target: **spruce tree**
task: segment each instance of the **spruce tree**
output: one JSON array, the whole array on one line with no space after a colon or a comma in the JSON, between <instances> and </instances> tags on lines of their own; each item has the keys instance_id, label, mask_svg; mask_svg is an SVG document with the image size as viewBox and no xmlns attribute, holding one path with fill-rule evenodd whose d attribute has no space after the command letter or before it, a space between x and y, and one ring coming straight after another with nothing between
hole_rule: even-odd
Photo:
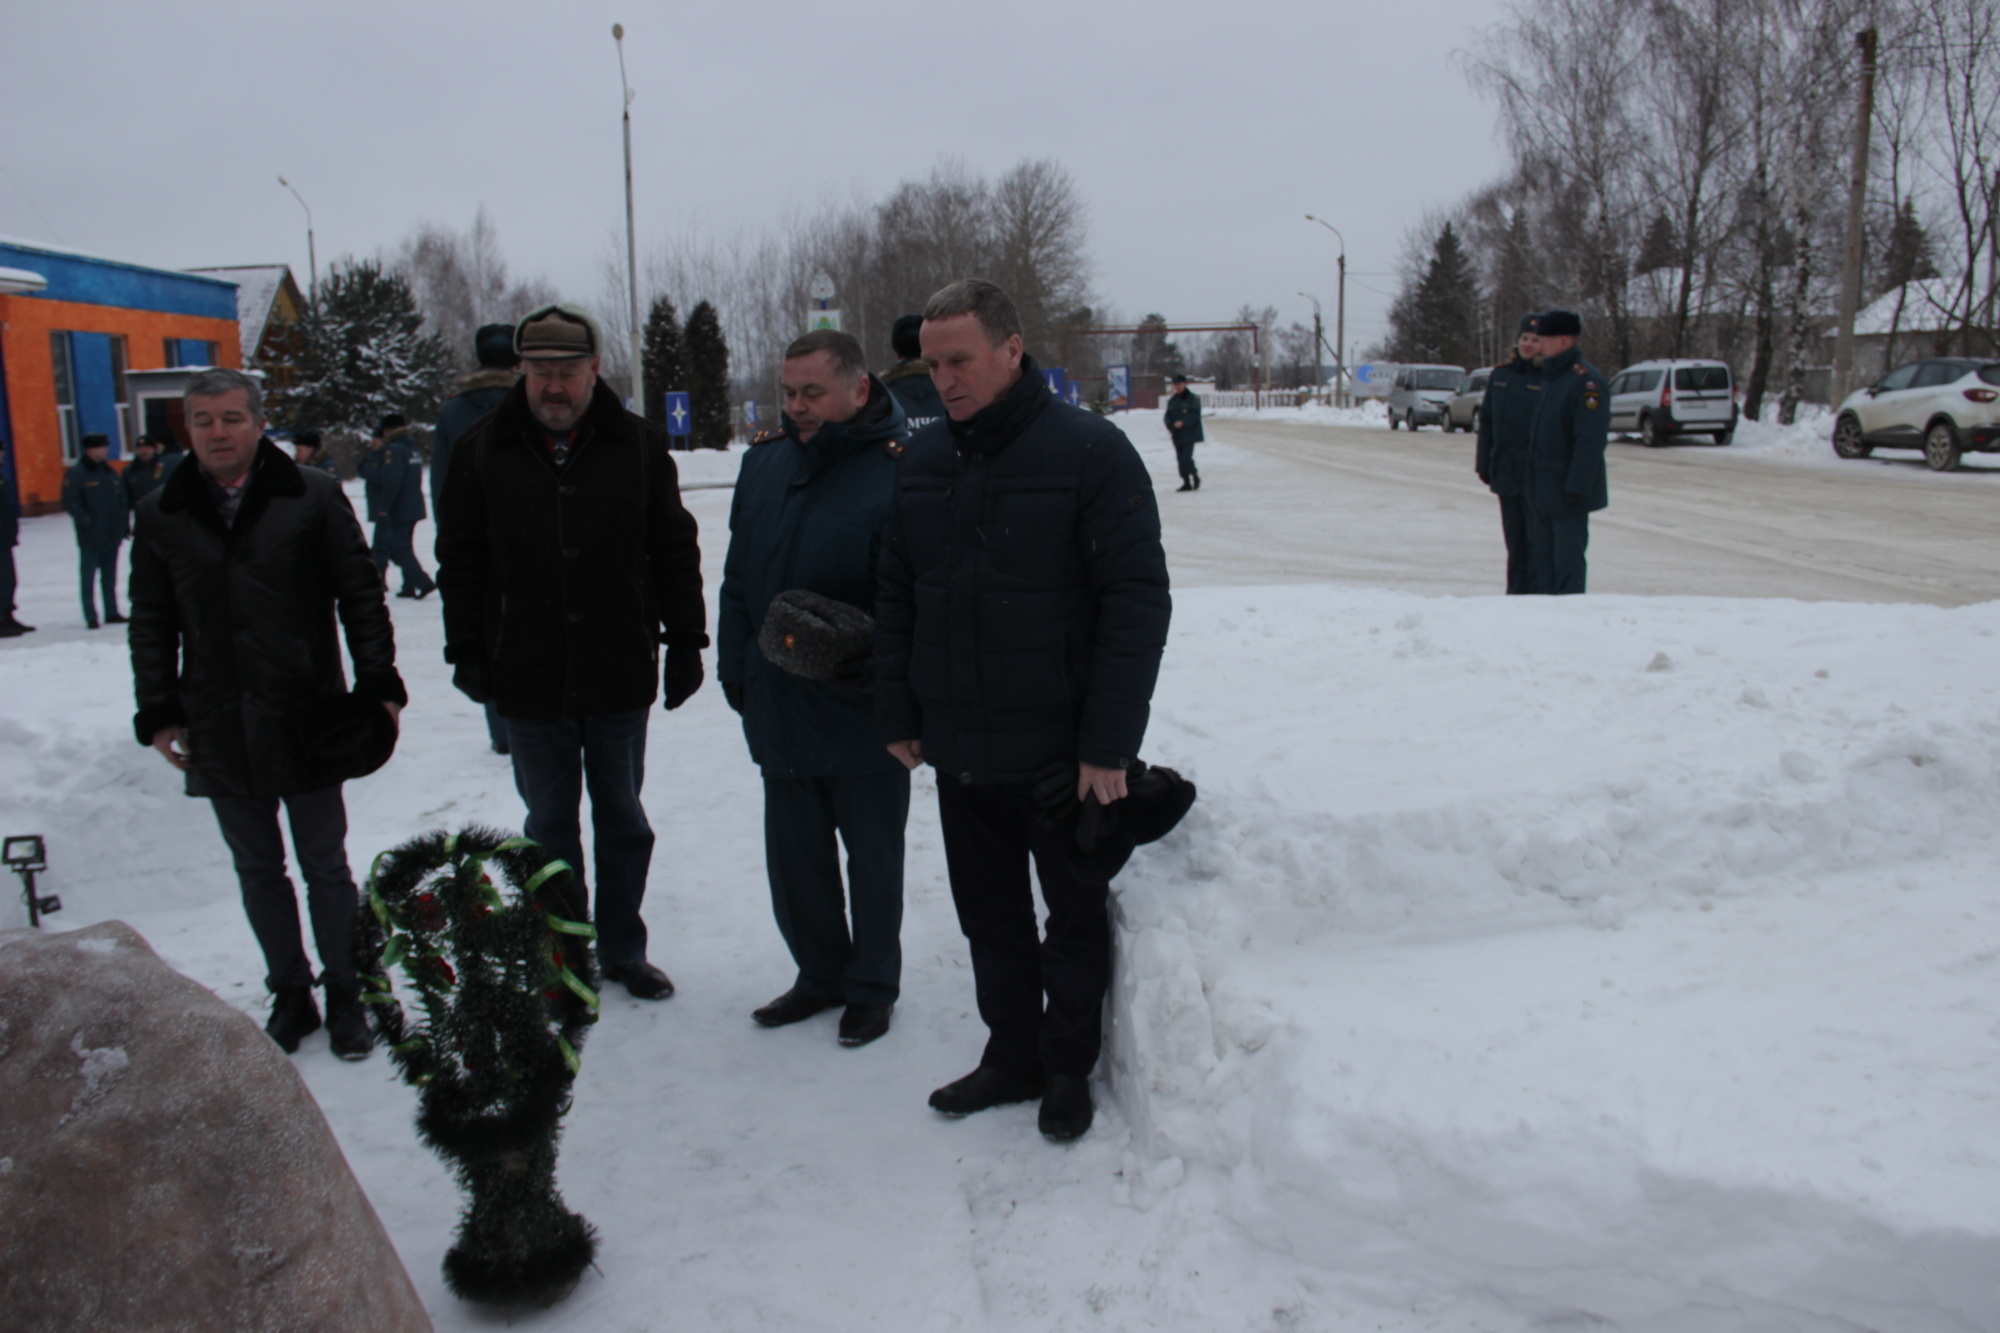
<instances>
[{"instance_id":1,"label":"spruce tree","mask_svg":"<svg viewBox=\"0 0 2000 1333\"><path fill-rule=\"evenodd\" d=\"M1917 214L1913 199L1905 199L1897 210L1884 250L1879 291L1888 292L1914 281L1923 281L1936 278L1939 274L1932 256L1931 242Z\"/></svg>"},{"instance_id":2,"label":"spruce tree","mask_svg":"<svg viewBox=\"0 0 2000 1333\"><path fill-rule=\"evenodd\" d=\"M302 340L294 380L273 406L273 416L285 426L369 433L383 414L397 411L417 421L429 420L453 384L452 357L440 337L420 333L423 318L407 282L369 259L334 265L321 286L320 299L302 321Z\"/></svg>"},{"instance_id":3,"label":"spruce tree","mask_svg":"<svg viewBox=\"0 0 2000 1333\"><path fill-rule=\"evenodd\" d=\"M1447 222L1441 231L1425 275L1417 288L1410 316L1410 349L1413 361L1468 366L1475 363L1476 347L1475 335L1479 322L1479 294L1476 274L1452 224Z\"/></svg>"},{"instance_id":4,"label":"spruce tree","mask_svg":"<svg viewBox=\"0 0 2000 1333\"><path fill-rule=\"evenodd\" d=\"M1644 274L1678 266L1678 248L1672 222L1663 211L1656 214L1643 238L1634 272Z\"/></svg>"},{"instance_id":5,"label":"spruce tree","mask_svg":"<svg viewBox=\"0 0 2000 1333\"><path fill-rule=\"evenodd\" d=\"M687 360L677 312L671 300L663 296L653 301L643 333L642 358L646 400L642 413L647 420L666 427L665 395L670 391L687 390Z\"/></svg>"},{"instance_id":6,"label":"spruce tree","mask_svg":"<svg viewBox=\"0 0 2000 1333\"><path fill-rule=\"evenodd\" d=\"M730 406L729 356L717 311L710 302L702 299L691 311L686 324L684 347L693 420L691 446L697 448L727 449L733 435Z\"/></svg>"}]
</instances>

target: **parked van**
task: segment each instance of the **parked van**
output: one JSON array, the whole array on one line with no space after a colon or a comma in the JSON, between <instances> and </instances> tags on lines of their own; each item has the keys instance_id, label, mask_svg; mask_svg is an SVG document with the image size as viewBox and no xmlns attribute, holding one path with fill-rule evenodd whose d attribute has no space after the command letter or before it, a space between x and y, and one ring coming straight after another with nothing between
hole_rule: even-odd
<instances>
[{"instance_id":1,"label":"parked van","mask_svg":"<svg viewBox=\"0 0 2000 1333\"><path fill-rule=\"evenodd\" d=\"M1405 365L1396 374L1387 403L1389 425L1392 430L1401 424L1414 432L1422 423L1444 423L1450 400L1464 379L1465 368L1449 365Z\"/></svg>"},{"instance_id":2,"label":"parked van","mask_svg":"<svg viewBox=\"0 0 2000 1333\"><path fill-rule=\"evenodd\" d=\"M1447 434L1460 429L1477 433L1479 426L1478 416L1491 373L1491 368L1479 368L1468 373L1448 403L1443 425Z\"/></svg>"},{"instance_id":3,"label":"parked van","mask_svg":"<svg viewBox=\"0 0 2000 1333\"><path fill-rule=\"evenodd\" d=\"M1610 382L1612 432L1637 436L1647 447L1656 447L1675 434L1707 433L1720 445L1730 444L1738 417L1732 374L1728 364L1714 360L1664 360L1643 361L1623 370Z\"/></svg>"}]
</instances>

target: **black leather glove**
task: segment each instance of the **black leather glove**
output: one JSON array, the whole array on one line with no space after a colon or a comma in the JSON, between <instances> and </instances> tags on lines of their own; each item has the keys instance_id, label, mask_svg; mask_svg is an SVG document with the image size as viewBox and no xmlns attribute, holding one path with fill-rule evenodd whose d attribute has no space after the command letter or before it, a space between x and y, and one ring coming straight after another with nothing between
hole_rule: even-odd
<instances>
[{"instance_id":1,"label":"black leather glove","mask_svg":"<svg viewBox=\"0 0 2000 1333\"><path fill-rule=\"evenodd\" d=\"M1581 494L1572 492L1565 492L1563 496L1565 502L1572 508L1581 509L1586 506L1586 497Z\"/></svg>"},{"instance_id":2,"label":"black leather glove","mask_svg":"<svg viewBox=\"0 0 2000 1333\"><path fill-rule=\"evenodd\" d=\"M685 647L669 647L665 653L663 674L664 706L667 711L675 710L698 690L706 677L699 650Z\"/></svg>"},{"instance_id":3,"label":"black leather glove","mask_svg":"<svg viewBox=\"0 0 2000 1333\"><path fill-rule=\"evenodd\" d=\"M720 685L729 707L740 716L743 712L745 699L745 688L742 682L721 681Z\"/></svg>"},{"instance_id":4,"label":"black leather glove","mask_svg":"<svg viewBox=\"0 0 2000 1333\"><path fill-rule=\"evenodd\" d=\"M452 685L473 702L484 705L490 700L490 694L484 661L470 660L455 665Z\"/></svg>"}]
</instances>

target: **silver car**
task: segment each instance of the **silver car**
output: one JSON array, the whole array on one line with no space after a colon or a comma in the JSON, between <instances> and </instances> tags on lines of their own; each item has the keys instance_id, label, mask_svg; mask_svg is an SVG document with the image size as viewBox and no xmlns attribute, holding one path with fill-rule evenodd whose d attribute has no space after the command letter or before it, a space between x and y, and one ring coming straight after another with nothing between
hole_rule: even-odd
<instances>
[{"instance_id":1,"label":"silver car","mask_svg":"<svg viewBox=\"0 0 2000 1333\"><path fill-rule=\"evenodd\" d=\"M2000 364L1986 358L1933 358L1900 366L1877 383L1849 395L1838 410L1832 441L1836 453L1843 459L1866 458L1876 448L1923 449L1927 465L1935 471L1953 471L1966 451L2000 452Z\"/></svg>"},{"instance_id":2,"label":"silver car","mask_svg":"<svg viewBox=\"0 0 2000 1333\"><path fill-rule=\"evenodd\" d=\"M1479 424L1478 417L1491 372L1487 367L1468 372L1448 403L1443 426L1447 433L1462 429L1477 433Z\"/></svg>"},{"instance_id":3,"label":"silver car","mask_svg":"<svg viewBox=\"0 0 2000 1333\"><path fill-rule=\"evenodd\" d=\"M1706 433L1722 446L1731 443L1738 415L1730 366L1720 361L1662 359L1638 363L1619 373L1610 383L1611 430L1619 434L1635 435L1648 447L1658 447L1673 435Z\"/></svg>"},{"instance_id":4,"label":"silver car","mask_svg":"<svg viewBox=\"0 0 2000 1333\"><path fill-rule=\"evenodd\" d=\"M1399 369L1394 379L1387 404L1389 426L1393 431L1399 424L1413 431L1425 423L1442 423L1447 420L1447 405L1465 377L1465 368L1449 365L1406 365Z\"/></svg>"}]
</instances>

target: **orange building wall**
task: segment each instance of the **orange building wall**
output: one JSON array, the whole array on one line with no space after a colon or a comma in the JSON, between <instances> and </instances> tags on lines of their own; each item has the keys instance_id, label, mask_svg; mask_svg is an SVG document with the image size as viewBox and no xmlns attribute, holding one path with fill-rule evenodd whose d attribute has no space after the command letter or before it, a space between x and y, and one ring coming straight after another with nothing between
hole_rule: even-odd
<instances>
[{"instance_id":1,"label":"orange building wall","mask_svg":"<svg viewBox=\"0 0 2000 1333\"><path fill-rule=\"evenodd\" d=\"M55 330L122 335L126 338L127 370L164 369L164 338L213 340L221 366L242 368L238 323L233 319L210 318L51 300L37 297L0 295L0 357L4 357L8 406L14 438L14 467L24 513L41 514L59 508L64 467L49 336Z\"/></svg>"}]
</instances>

